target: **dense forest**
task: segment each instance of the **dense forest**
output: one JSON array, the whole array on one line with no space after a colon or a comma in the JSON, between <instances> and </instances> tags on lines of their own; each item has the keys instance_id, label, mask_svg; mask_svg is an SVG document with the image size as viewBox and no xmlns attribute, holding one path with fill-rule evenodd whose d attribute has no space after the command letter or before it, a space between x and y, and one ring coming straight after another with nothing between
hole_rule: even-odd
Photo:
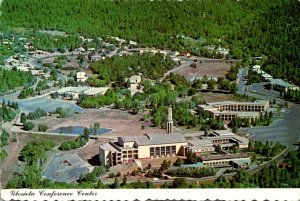
<instances>
[{"instance_id":1,"label":"dense forest","mask_svg":"<svg viewBox=\"0 0 300 201\"><path fill-rule=\"evenodd\" d=\"M32 85L33 85L36 80L36 79L31 73L19 71L20 70L13 69L12 71L6 70L0 67L0 96L2 93L2 95L10 91L14 91L16 87L21 87L23 86L28 87Z\"/></svg>"},{"instance_id":2,"label":"dense forest","mask_svg":"<svg viewBox=\"0 0 300 201\"><path fill-rule=\"evenodd\" d=\"M116 56L99 61L94 63L89 66L95 73L99 74L99 79L105 81L106 85L107 84L113 81L114 82L119 83L119 86L125 83L125 78L128 78L133 75L138 75L139 72L146 78L154 79L154 80L158 79L163 76L166 71L172 69L175 64L168 55L165 59L163 54L157 54L145 53L141 55L139 54L135 54L127 56L121 56L123 57Z\"/></svg>"},{"instance_id":3,"label":"dense forest","mask_svg":"<svg viewBox=\"0 0 300 201\"><path fill-rule=\"evenodd\" d=\"M233 0L177 1L139 1L138 4L135 0L125 1L89 1L75 0L71 1L57 0L34 0L30 1L22 0L4 0L2 4L2 14L1 25L3 29L10 29L14 27L21 27L37 29L62 30L70 34L80 33L86 36L93 37L109 35L136 41L142 46L154 46L160 48L170 48L180 50L186 50L198 54L204 54L201 48L210 45L215 45L230 48L230 58L248 58L252 56L266 56L266 61L262 67L275 77L286 78L300 85L299 57L300 37L299 33L300 21L300 3L296 0L276 0L272 1L262 0L237 1Z\"/></svg>"}]
</instances>

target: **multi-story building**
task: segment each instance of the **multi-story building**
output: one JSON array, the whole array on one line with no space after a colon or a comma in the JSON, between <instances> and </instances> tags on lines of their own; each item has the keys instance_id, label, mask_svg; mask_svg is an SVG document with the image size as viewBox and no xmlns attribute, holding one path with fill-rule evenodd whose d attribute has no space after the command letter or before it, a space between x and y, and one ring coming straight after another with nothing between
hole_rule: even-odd
<instances>
[{"instance_id":1,"label":"multi-story building","mask_svg":"<svg viewBox=\"0 0 300 201\"><path fill-rule=\"evenodd\" d=\"M186 151L190 151L197 154L197 155L201 155L205 153L214 152L216 147L219 146L223 149L227 149L232 147L234 146L238 146L238 148L243 149L248 148L249 139L245 138L237 135L227 130L218 130L220 131L215 131L211 133L207 136L198 136L189 140L187 140L188 142L188 146L186 147Z\"/></svg>"},{"instance_id":2,"label":"multi-story building","mask_svg":"<svg viewBox=\"0 0 300 201\"><path fill-rule=\"evenodd\" d=\"M235 163L235 162L239 163L240 162L246 164L248 164L252 161L251 160L249 155L245 153L240 153L242 154L230 154L218 155L200 156L200 160L204 165L205 166L220 166L231 165L231 163Z\"/></svg>"},{"instance_id":3,"label":"multi-story building","mask_svg":"<svg viewBox=\"0 0 300 201\"><path fill-rule=\"evenodd\" d=\"M231 121L233 118L237 117L254 119L258 117L259 117L260 113L264 112L268 109L269 105L269 101L259 100L260 101L250 102L240 102L232 101L216 102L199 105L199 110L202 111L207 111L215 118L219 117L223 120L227 121Z\"/></svg>"},{"instance_id":4,"label":"multi-story building","mask_svg":"<svg viewBox=\"0 0 300 201\"><path fill-rule=\"evenodd\" d=\"M164 157L180 155L184 155L184 148L187 144L185 138L181 134L172 133L168 134L146 134L138 136L134 136L118 137L117 141L113 142L106 143L100 146L99 157L101 164L113 166L114 165L121 164L137 159Z\"/></svg>"},{"instance_id":5,"label":"multi-story building","mask_svg":"<svg viewBox=\"0 0 300 201\"><path fill-rule=\"evenodd\" d=\"M203 136L192 134L192 139L186 140L182 134L173 133L172 108L168 108L167 134L147 134L136 136L127 136L119 137L114 141L102 144L99 148L99 159L102 165L112 166L129 162L136 159L141 159L156 158L176 156L185 156L185 153L190 151L202 156L202 152L210 152L215 151L215 147L220 146L222 150L237 145L241 148L248 148L248 139L239 136L227 130L217 131L212 132L207 136ZM203 162L204 165L207 164Z\"/></svg>"}]
</instances>

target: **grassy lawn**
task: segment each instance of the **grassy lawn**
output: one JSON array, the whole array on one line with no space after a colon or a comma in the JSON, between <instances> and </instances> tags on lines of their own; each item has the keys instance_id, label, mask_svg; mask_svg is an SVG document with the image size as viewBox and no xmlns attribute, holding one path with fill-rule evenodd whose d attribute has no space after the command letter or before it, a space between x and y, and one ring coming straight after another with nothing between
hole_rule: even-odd
<instances>
[{"instance_id":1,"label":"grassy lawn","mask_svg":"<svg viewBox=\"0 0 300 201\"><path fill-rule=\"evenodd\" d=\"M54 141L56 145L60 145L62 143L66 141L73 140L74 140L78 137L70 136L61 136L57 135L53 136L54 135L40 134L21 134L23 135L27 135L26 140L27 143L37 141L43 141L50 140Z\"/></svg>"}]
</instances>

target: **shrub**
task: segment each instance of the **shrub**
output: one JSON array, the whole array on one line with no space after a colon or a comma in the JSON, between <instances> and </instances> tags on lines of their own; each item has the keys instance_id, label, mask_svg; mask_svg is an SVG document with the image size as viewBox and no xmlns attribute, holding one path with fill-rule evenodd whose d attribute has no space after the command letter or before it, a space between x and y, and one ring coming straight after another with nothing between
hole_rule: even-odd
<instances>
[{"instance_id":1,"label":"shrub","mask_svg":"<svg viewBox=\"0 0 300 201\"><path fill-rule=\"evenodd\" d=\"M38 131L46 132L48 130L48 126L43 124L39 124L38 127Z\"/></svg>"},{"instance_id":2,"label":"shrub","mask_svg":"<svg viewBox=\"0 0 300 201\"><path fill-rule=\"evenodd\" d=\"M62 143L60 147L58 148L61 150L69 150L79 148L81 147L79 142L73 141L69 141Z\"/></svg>"},{"instance_id":3,"label":"shrub","mask_svg":"<svg viewBox=\"0 0 300 201\"><path fill-rule=\"evenodd\" d=\"M27 122L23 125L24 129L24 130L28 131L33 129L35 126L32 122Z\"/></svg>"},{"instance_id":4,"label":"shrub","mask_svg":"<svg viewBox=\"0 0 300 201\"><path fill-rule=\"evenodd\" d=\"M4 129L2 129L2 134L0 138L1 142L0 140L0 147L4 147L4 146L8 145L8 143L9 133Z\"/></svg>"},{"instance_id":5,"label":"shrub","mask_svg":"<svg viewBox=\"0 0 300 201\"><path fill-rule=\"evenodd\" d=\"M3 149L0 153L0 162L2 162L8 155L8 153L4 150Z\"/></svg>"},{"instance_id":6,"label":"shrub","mask_svg":"<svg viewBox=\"0 0 300 201\"><path fill-rule=\"evenodd\" d=\"M101 165L99 166L94 168L93 172L94 172L96 176L100 176L105 174L107 170L106 170L105 166Z\"/></svg>"},{"instance_id":7,"label":"shrub","mask_svg":"<svg viewBox=\"0 0 300 201\"><path fill-rule=\"evenodd\" d=\"M174 164L174 166L179 166L184 164L184 160L180 158L177 158L177 159Z\"/></svg>"}]
</instances>

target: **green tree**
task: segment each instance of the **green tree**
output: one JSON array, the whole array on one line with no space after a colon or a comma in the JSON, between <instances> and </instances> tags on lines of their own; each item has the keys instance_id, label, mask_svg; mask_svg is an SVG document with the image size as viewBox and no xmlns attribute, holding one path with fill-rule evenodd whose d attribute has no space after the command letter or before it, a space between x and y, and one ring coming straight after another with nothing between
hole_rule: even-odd
<instances>
[{"instance_id":1,"label":"green tree","mask_svg":"<svg viewBox=\"0 0 300 201\"><path fill-rule=\"evenodd\" d=\"M26 114L22 112L20 118L20 122L24 125L25 124L27 119Z\"/></svg>"},{"instance_id":2,"label":"green tree","mask_svg":"<svg viewBox=\"0 0 300 201\"><path fill-rule=\"evenodd\" d=\"M90 135L90 130L89 129L85 127L84 130L84 137L87 141L89 139Z\"/></svg>"},{"instance_id":3,"label":"green tree","mask_svg":"<svg viewBox=\"0 0 300 201\"><path fill-rule=\"evenodd\" d=\"M96 135L98 134L98 131L100 127L100 123L96 122L98 123L94 123L93 127L94 129L94 133L93 131L94 135Z\"/></svg>"},{"instance_id":4,"label":"green tree","mask_svg":"<svg viewBox=\"0 0 300 201\"><path fill-rule=\"evenodd\" d=\"M187 188L188 186L188 185L185 179L183 178L175 178L173 182L172 183L172 188Z\"/></svg>"},{"instance_id":5,"label":"green tree","mask_svg":"<svg viewBox=\"0 0 300 201\"><path fill-rule=\"evenodd\" d=\"M174 164L174 166L179 166L184 164L184 160L180 158L177 158L177 159Z\"/></svg>"},{"instance_id":6,"label":"green tree","mask_svg":"<svg viewBox=\"0 0 300 201\"><path fill-rule=\"evenodd\" d=\"M32 130L35 126L32 122L25 122L27 123L23 124L24 130L28 131Z\"/></svg>"},{"instance_id":7,"label":"green tree","mask_svg":"<svg viewBox=\"0 0 300 201\"><path fill-rule=\"evenodd\" d=\"M187 151L186 158L187 156L186 163L189 164L195 164L198 160L198 158L195 153L194 153L190 151L188 153Z\"/></svg>"}]
</instances>

